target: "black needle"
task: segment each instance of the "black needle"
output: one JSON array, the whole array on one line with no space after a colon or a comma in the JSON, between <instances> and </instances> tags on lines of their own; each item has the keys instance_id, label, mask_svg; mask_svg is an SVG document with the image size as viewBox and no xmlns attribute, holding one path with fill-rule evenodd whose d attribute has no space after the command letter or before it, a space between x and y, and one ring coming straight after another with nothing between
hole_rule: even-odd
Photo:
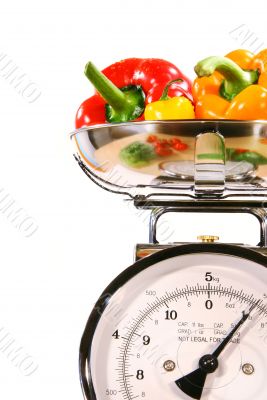
<instances>
[{"instance_id":1,"label":"black needle","mask_svg":"<svg viewBox=\"0 0 267 400\"><path fill-rule=\"evenodd\" d=\"M247 312L243 310L242 317L235 327L231 331L224 339L212 354L207 354L200 358L199 363L199 368L190 373L183 377L175 381L176 385L187 395L194 399L200 400L202 395L207 375L211 373L215 372L219 365L218 360L218 356L220 355L232 338L237 331L244 323L248 318L255 307L259 304L260 299L251 306Z\"/></svg>"}]
</instances>

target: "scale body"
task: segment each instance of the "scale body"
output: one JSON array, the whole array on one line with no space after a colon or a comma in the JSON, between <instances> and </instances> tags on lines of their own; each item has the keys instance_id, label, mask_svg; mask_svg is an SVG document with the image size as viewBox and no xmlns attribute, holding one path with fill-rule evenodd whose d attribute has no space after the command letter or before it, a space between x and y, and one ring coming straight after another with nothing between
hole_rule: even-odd
<instances>
[{"instance_id":1,"label":"scale body","mask_svg":"<svg viewBox=\"0 0 267 400\"><path fill-rule=\"evenodd\" d=\"M263 121L178 121L144 122L96 126L81 129L70 135L75 144L75 157L82 169L92 181L107 190L125 195L138 208L151 211L148 243L137 244L134 264L121 273L102 293L90 315L81 340L79 365L82 388L85 400L131 400L135 399L160 400L190 399L215 400L243 400L250 399L265 400L267 396L267 383L265 378L267 367L267 239L265 200L267 196L267 166L263 163L267 152L267 123ZM203 236L202 242L160 244L157 239L157 228L160 218L167 213L248 213L254 215L260 223L260 238L257 246L215 243L215 237ZM149 134L158 134L161 138L180 137L188 144L189 151L183 155L177 154L169 160L156 160L154 164L142 170L128 167L120 163L119 152L122 147L137 140L143 140ZM225 157L229 148L242 152L245 147L253 154L252 159L230 160ZM256 154L258 162L253 159Z\"/></svg>"}]
</instances>

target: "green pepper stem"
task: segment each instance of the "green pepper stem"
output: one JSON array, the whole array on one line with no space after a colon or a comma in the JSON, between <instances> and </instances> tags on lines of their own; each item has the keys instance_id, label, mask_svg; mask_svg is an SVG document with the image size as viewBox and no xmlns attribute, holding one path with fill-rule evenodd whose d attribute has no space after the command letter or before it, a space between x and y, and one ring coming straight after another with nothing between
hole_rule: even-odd
<instances>
[{"instance_id":1,"label":"green pepper stem","mask_svg":"<svg viewBox=\"0 0 267 400\"><path fill-rule=\"evenodd\" d=\"M259 74L257 70L244 70L240 67L233 61L225 57L211 56L199 62L195 67L195 71L198 77L209 76L217 71L223 75L225 79L222 83L220 94L228 100L232 100L235 96L247 87L258 82Z\"/></svg>"},{"instance_id":2,"label":"green pepper stem","mask_svg":"<svg viewBox=\"0 0 267 400\"><path fill-rule=\"evenodd\" d=\"M168 92L171 85L172 87L172 84L180 82L184 82L183 81L182 79L173 79L175 80L171 80L165 87L159 100L161 101L162 100L167 100L169 99Z\"/></svg>"},{"instance_id":3,"label":"green pepper stem","mask_svg":"<svg viewBox=\"0 0 267 400\"><path fill-rule=\"evenodd\" d=\"M128 106L127 101L125 94L110 81L103 73L98 70L92 62L88 62L85 67L85 71L84 72L86 76L106 102L115 110L119 112L124 110Z\"/></svg>"}]
</instances>

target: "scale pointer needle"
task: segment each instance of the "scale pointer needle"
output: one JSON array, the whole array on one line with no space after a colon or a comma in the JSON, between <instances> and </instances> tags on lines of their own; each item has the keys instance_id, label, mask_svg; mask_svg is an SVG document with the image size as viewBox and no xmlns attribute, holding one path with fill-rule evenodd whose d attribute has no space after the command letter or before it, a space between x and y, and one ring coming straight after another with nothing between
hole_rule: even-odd
<instances>
[{"instance_id":1,"label":"scale pointer needle","mask_svg":"<svg viewBox=\"0 0 267 400\"><path fill-rule=\"evenodd\" d=\"M262 300L257 300L259 301L253 303L247 311L243 311L241 319L239 321L231 331L224 339L212 354L207 354L201 357L199 361L199 368L190 373L183 377L175 381L176 385L187 395L194 399L200 400L201 398L207 376L209 374L215 372L219 365L218 358L227 345L231 340L237 331L244 323L249 317L251 313L259 304Z\"/></svg>"}]
</instances>

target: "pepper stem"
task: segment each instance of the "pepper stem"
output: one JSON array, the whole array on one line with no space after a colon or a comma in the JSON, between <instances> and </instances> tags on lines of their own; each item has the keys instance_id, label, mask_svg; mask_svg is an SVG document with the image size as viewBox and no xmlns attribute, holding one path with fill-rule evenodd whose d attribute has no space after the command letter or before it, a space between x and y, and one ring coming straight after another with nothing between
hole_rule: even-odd
<instances>
[{"instance_id":1,"label":"pepper stem","mask_svg":"<svg viewBox=\"0 0 267 400\"><path fill-rule=\"evenodd\" d=\"M208 76L212 75L216 70L223 75L225 79L223 81L221 86L220 91L221 96L230 101L239 93L247 87L258 82L259 74L258 70L244 70L240 67L233 61L225 57L211 56L199 62L195 67L195 71L198 77Z\"/></svg>"},{"instance_id":2,"label":"pepper stem","mask_svg":"<svg viewBox=\"0 0 267 400\"><path fill-rule=\"evenodd\" d=\"M168 92L171 85L172 87L172 84L180 82L184 82L183 81L182 79L173 79L175 80L171 80L165 87L159 100L161 101L162 100L168 100L169 96L168 97Z\"/></svg>"},{"instance_id":3,"label":"pepper stem","mask_svg":"<svg viewBox=\"0 0 267 400\"><path fill-rule=\"evenodd\" d=\"M85 69L85 74L95 88L107 103L105 106L106 112L106 120L112 123L125 122L137 119L141 116L145 108L145 95L140 85L129 85L122 88L118 88L101 72L96 68L92 62L87 62Z\"/></svg>"},{"instance_id":4,"label":"pepper stem","mask_svg":"<svg viewBox=\"0 0 267 400\"><path fill-rule=\"evenodd\" d=\"M118 88L101 72L100 72L92 62L88 62L85 67L85 71L84 72L86 76L107 103L113 108L117 111L121 111L125 109L126 97L122 91Z\"/></svg>"}]
</instances>

